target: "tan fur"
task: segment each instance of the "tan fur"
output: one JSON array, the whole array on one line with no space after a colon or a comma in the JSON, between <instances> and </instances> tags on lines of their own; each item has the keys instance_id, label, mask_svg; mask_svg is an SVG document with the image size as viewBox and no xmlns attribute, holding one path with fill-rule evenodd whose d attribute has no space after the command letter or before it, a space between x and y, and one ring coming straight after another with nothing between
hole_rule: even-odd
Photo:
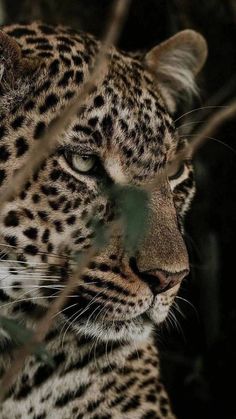
<instances>
[{"instance_id":1,"label":"tan fur","mask_svg":"<svg viewBox=\"0 0 236 419\"><path fill-rule=\"evenodd\" d=\"M153 64L158 64L159 52L164 63L166 50L169 71L175 83L163 90L156 74L147 69L147 63L111 48L109 67L104 79L88 97L81 115L75 116L56 148L24 187L21 193L5 204L0 215L0 243L1 247L0 280L1 313L32 328L67 282L78 254L86 252L93 242L95 234L94 219L108 227L121 206L119 199L107 193L104 184L150 190L150 185L165 169L185 143L178 136L168 109L169 97L174 104L173 86L184 88L182 76L169 58L172 51L192 78L203 60L202 41L196 34L184 33L171 40L171 48L166 46L155 52ZM127 250L120 230L115 231L109 241L93 259L82 276L78 278L78 285L55 320L55 326L44 342L54 360L54 368L43 364L32 356L27 362L14 387L1 408L1 419L120 419L170 419L174 417L160 377L160 370L153 330L166 320L182 279L188 273L188 258L182 235L183 216L189 205L194 193L191 162L184 162L184 172L167 180L149 196L149 228L145 236L138 239L138 246L130 254ZM19 69L25 68L24 77L10 61L15 86L5 83L8 75L3 71L2 78L0 141L0 180L2 188L7 188L15 171L26 164L29 151L34 143L39 140L47 126L80 91L82 85L94 63L100 43L90 35L76 32L61 26L53 27L39 23L28 25L11 25L3 29L9 35L1 35L4 60L14 48L21 51ZM14 344L4 331L1 338L0 376L10 363ZM73 157L77 155L90 157L91 153L97 163L89 174L82 172L73 167ZM198 52L194 67L184 54L179 54L181 41L187 40ZM37 68L33 65L24 68L25 63L38 63ZM186 88L192 88L187 81Z\"/></svg>"}]
</instances>

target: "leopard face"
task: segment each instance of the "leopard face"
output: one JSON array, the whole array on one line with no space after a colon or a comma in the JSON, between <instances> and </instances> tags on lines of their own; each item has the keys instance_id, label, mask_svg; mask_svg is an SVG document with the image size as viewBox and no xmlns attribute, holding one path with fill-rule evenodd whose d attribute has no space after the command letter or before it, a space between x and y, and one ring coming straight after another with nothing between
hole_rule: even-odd
<instances>
[{"instance_id":1,"label":"leopard face","mask_svg":"<svg viewBox=\"0 0 236 419\"><path fill-rule=\"evenodd\" d=\"M29 180L19 195L5 204L1 211L0 222L1 263L0 267L2 312L11 316L32 317L40 311L44 312L68 281L75 263L75 255L87 252L94 240L95 230L93 219L108 226L113 222L117 208L110 195L105 192L104 185L141 188L145 191L185 144L179 139L171 116L178 91L193 88L193 79L205 60L206 48L201 36L191 31L185 31L155 48L141 60L111 48L108 72L89 95L81 113L75 117L51 154ZM153 326L164 321L181 283L189 269L187 253L181 231L182 218L194 194L194 186L191 163L185 161L171 177L164 174L162 185L154 188L149 195L148 229L133 255L126 251L121 232L114 230L108 241L93 258L79 279L77 288L69 298L59 317L80 333L105 340L127 339L142 339L149 334ZM1 75L0 178L2 191L11 183L14 172L26 164L29 151L35 142L39 142L47 126L71 100L78 96L84 81L93 65L100 43L91 36L62 27L53 27L36 23L29 25L14 25L4 28L1 34L2 57L0 61ZM170 72L172 55L174 59L173 75Z\"/></svg>"}]
</instances>

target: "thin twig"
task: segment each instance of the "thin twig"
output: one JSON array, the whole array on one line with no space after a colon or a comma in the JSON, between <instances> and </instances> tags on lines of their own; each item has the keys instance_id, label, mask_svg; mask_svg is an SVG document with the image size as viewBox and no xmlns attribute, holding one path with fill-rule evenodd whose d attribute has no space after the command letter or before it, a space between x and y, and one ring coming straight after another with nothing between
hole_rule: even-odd
<instances>
[{"instance_id":1,"label":"thin twig","mask_svg":"<svg viewBox=\"0 0 236 419\"><path fill-rule=\"evenodd\" d=\"M86 254L81 259L81 261L74 273L71 276L66 286L60 293L54 301L41 320L37 323L35 331L32 338L28 342L15 352L14 360L12 364L9 369L5 373L1 382L0 401L3 401L6 394L13 384L15 379L17 375L22 369L26 359L37 347L41 343L43 342L46 336L55 320L55 316L62 308L66 302L70 293L72 293L78 284L79 278L82 274L84 269L88 266L88 264L91 259L95 254L97 250L97 246L92 246Z\"/></svg>"},{"instance_id":2,"label":"thin twig","mask_svg":"<svg viewBox=\"0 0 236 419\"><path fill-rule=\"evenodd\" d=\"M222 124L236 116L236 100L234 99L210 117L203 126L194 136L195 138L190 142L188 144L183 150L179 152L173 162L168 166L167 170L167 174L175 171L183 160L190 159L193 157L198 150L207 140L211 138L214 133Z\"/></svg>"},{"instance_id":3,"label":"thin twig","mask_svg":"<svg viewBox=\"0 0 236 419\"><path fill-rule=\"evenodd\" d=\"M208 137L212 136L213 133L224 123L230 119L236 116L236 99L235 99L230 102L223 108L219 110L219 111L212 115L212 117L208 119L202 128L197 132L194 140L190 142L190 146L189 146L191 154L192 157L200 147L201 147Z\"/></svg>"},{"instance_id":4,"label":"thin twig","mask_svg":"<svg viewBox=\"0 0 236 419\"><path fill-rule=\"evenodd\" d=\"M89 93L93 87L98 85L104 77L107 71L108 65L108 60L107 53L110 47L116 43L122 28L122 25L128 9L131 0L115 0L106 32L102 42L102 46L95 62L94 68L86 82L85 81L80 92L76 99L61 112L60 116L50 123L44 135L40 141L32 147L25 162L23 167L15 174L1 195L0 209L5 203L19 193L24 185L34 172L40 165L45 158L54 150L59 138L65 131L68 127L74 115L79 115L83 109L83 105Z\"/></svg>"}]
</instances>

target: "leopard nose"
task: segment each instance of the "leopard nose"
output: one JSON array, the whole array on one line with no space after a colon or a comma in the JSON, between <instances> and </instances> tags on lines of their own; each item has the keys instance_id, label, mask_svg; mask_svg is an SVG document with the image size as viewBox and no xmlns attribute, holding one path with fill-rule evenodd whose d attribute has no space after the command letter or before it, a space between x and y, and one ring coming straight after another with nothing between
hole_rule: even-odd
<instances>
[{"instance_id":1,"label":"leopard nose","mask_svg":"<svg viewBox=\"0 0 236 419\"><path fill-rule=\"evenodd\" d=\"M149 271L141 272L139 270L135 258L130 258L130 266L133 272L138 276L145 282L147 283L155 297L158 294L168 290L172 288L181 283L181 282L188 274L190 270L186 269L174 273L159 269Z\"/></svg>"}]
</instances>

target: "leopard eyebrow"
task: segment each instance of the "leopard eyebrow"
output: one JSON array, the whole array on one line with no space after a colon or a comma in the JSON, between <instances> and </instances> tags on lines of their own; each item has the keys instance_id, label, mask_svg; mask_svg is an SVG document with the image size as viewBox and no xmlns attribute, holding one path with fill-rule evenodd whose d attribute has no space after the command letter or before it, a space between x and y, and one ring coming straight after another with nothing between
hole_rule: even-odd
<instances>
[{"instance_id":1,"label":"leopard eyebrow","mask_svg":"<svg viewBox=\"0 0 236 419\"><path fill-rule=\"evenodd\" d=\"M62 144L57 147L57 152L61 154L66 153L64 152L70 153L74 153L86 155L93 155L99 157L98 153L91 147L86 146L88 145L79 144L75 145L71 144Z\"/></svg>"}]
</instances>

